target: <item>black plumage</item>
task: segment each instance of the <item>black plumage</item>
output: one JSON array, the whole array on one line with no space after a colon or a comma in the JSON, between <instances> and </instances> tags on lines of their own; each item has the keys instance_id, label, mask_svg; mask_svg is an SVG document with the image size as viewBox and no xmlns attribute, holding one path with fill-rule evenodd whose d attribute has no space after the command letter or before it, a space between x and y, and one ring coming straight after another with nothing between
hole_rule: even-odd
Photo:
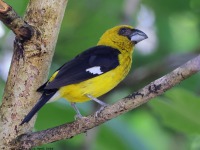
<instances>
[{"instance_id":1,"label":"black plumage","mask_svg":"<svg viewBox=\"0 0 200 150\"><path fill-rule=\"evenodd\" d=\"M119 65L118 55L120 54L119 50L106 46L95 46L85 51L79 55L74 58L74 59L66 63L61 67L57 70L59 71L55 78L50 82L48 82L41 86L38 90L39 91L43 91L53 89L58 89L63 86L64 86L81 82L92 78L98 76L98 74L93 74L87 71L85 71L89 68L96 67L94 66L99 66L102 72L105 73L115 68Z\"/></svg>"},{"instance_id":2,"label":"black plumage","mask_svg":"<svg viewBox=\"0 0 200 150\"><path fill-rule=\"evenodd\" d=\"M30 121L31 119L40 108L49 101L49 100L57 91L58 90L54 90L54 92L52 92L49 94L47 94L44 92L37 103L36 104L26 116L22 121L20 124L21 125L25 123Z\"/></svg>"},{"instance_id":3,"label":"black plumage","mask_svg":"<svg viewBox=\"0 0 200 150\"><path fill-rule=\"evenodd\" d=\"M48 82L48 81L38 88L37 91L43 93L39 100L36 104L28 114L23 120L20 125L24 124L25 122L29 122L30 120L39 109L46 103L50 100L59 89L60 87L65 86L71 84L77 83L90 79L99 75L100 74L93 74L89 72L85 71L89 68L99 66L101 70L102 74L107 72L117 67L119 64L118 56L120 53L118 50L107 46L96 46L85 51L76 57L72 60L66 63L56 71L58 71L58 73L54 79L50 82Z\"/></svg>"}]
</instances>

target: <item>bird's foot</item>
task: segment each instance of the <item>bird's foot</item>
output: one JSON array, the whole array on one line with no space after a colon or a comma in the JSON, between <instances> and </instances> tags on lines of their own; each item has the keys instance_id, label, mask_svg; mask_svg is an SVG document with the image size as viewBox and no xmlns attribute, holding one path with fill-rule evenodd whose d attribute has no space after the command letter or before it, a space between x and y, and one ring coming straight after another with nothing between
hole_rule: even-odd
<instances>
[{"instance_id":1,"label":"bird's foot","mask_svg":"<svg viewBox=\"0 0 200 150\"><path fill-rule=\"evenodd\" d=\"M99 117L99 114L103 111L101 110L105 110L103 109L109 105L107 104L103 104L105 105L101 105L100 109L95 112L95 117Z\"/></svg>"},{"instance_id":2,"label":"bird's foot","mask_svg":"<svg viewBox=\"0 0 200 150\"><path fill-rule=\"evenodd\" d=\"M109 105L100 100L96 98L89 94L86 94L87 97L101 105L100 109L95 112L95 117L99 117L99 115L106 106L107 106Z\"/></svg>"},{"instance_id":3,"label":"bird's foot","mask_svg":"<svg viewBox=\"0 0 200 150\"><path fill-rule=\"evenodd\" d=\"M80 114L76 114L74 117L75 120L78 120L83 118L84 117Z\"/></svg>"},{"instance_id":4,"label":"bird's foot","mask_svg":"<svg viewBox=\"0 0 200 150\"><path fill-rule=\"evenodd\" d=\"M72 102L71 105L74 109L76 112L76 114L74 118L76 119L74 120L78 120L82 118L83 118L83 117L80 112L78 108L76 107L75 103Z\"/></svg>"}]
</instances>

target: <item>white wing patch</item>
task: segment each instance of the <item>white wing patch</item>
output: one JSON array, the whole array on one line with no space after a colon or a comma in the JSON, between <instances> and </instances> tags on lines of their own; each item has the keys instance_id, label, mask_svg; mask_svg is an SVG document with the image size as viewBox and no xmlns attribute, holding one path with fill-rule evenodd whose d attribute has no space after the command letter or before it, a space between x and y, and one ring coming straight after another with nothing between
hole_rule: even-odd
<instances>
[{"instance_id":1,"label":"white wing patch","mask_svg":"<svg viewBox=\"0 0 200 150\"><path fill-rule=\"evenodd\" d=\"M103 73L101 70L100 66L96 66L86 69L86 73L87 72L94 74L98 74L99 75Z\"/></svg>"}]
</instances>

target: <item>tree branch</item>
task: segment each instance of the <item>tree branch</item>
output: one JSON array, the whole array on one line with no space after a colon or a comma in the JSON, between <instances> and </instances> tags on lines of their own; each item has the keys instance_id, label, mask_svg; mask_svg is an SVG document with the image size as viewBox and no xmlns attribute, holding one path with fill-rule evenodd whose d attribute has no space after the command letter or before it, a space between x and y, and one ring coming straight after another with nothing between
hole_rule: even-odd
<instances>
[{"instance_id":1,"label":"tree branch","mask_svg":"<svg viewBox=\"0 0 200 150\"><path fill-rule=\"evenodd\" d=\"M46 80L54 52L55 47L60 27L68 0L30 0L25 14L24 21L16 14L13 9L1 0L0 1L0 18L8 27L14 31L17 37L16 37L14 45L14 51L10 68L8 77L4 91L2 102L0 109L0 149L19 149L17 148L13 148L10 142L18 136L25 132L29 131L33 128L35 119L33 118L27 126L17 126L20 124L21 120L28 112L38 99L40 94L34 91L40 85ZM32 36L31 28L34 27L34 33L31 39L29 36L29 29ZM21 49L23 53L23 60L19 54Z\"/></svg>"},{"instance_id":2,"label":"tree branch","mask_svg":"<svg viewBox=\"0 0 200 150\"><path fill-rule=\"evenodd\" d=\"M12 7L7 4L1 0L0 1L0 20L9 28L15 33L18 38L25 41L31 39L31 36L32 38L34 32L33 28L20 17L18 15L12 8Z\"/></svg>"},{"instance_id":3,"label":"tree branch","mask_svg":"<svg viewBox=\"0 0 200 150\"><path fill-rule=\"evenodd\" d=\"M23 149L28 149L32 147L56 141L63 139L68 139L78 134L83 133L90 129L103 123L118 116L135 108L147 102L151 99L157 96L162 94L169 89L178 84L182 81L188 78L192 75L200 71L200 55L195 58L189 61L183 65L176 69L170 73L152 82L148 85L134 93L120 100L112 105L108 106L100 113L98 117L93 114L83 118L75 121L71 123L64 124L59 126L42 131L30 133L26 133L20 136L10 143L17 146Z\"/></svg>"}]
</instances>

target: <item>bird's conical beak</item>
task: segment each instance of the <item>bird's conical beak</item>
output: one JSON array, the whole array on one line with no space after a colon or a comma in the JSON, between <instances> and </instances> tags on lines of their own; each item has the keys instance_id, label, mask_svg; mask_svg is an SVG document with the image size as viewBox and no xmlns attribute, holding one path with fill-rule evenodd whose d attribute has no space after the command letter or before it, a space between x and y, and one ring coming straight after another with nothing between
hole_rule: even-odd
<instances>
[{"instance_id":1,"label":"bird's conical beak","mask_svg":"<svg viewBox=\"0 0 200 150\"><path fill-rule=\"evenodd\" d=\"M133 29L133 33L131 35L131 41L135 44L136 44L143 40L148 38L148 36L143 32L137 29Z\"/></svg>"}]
</instances>

